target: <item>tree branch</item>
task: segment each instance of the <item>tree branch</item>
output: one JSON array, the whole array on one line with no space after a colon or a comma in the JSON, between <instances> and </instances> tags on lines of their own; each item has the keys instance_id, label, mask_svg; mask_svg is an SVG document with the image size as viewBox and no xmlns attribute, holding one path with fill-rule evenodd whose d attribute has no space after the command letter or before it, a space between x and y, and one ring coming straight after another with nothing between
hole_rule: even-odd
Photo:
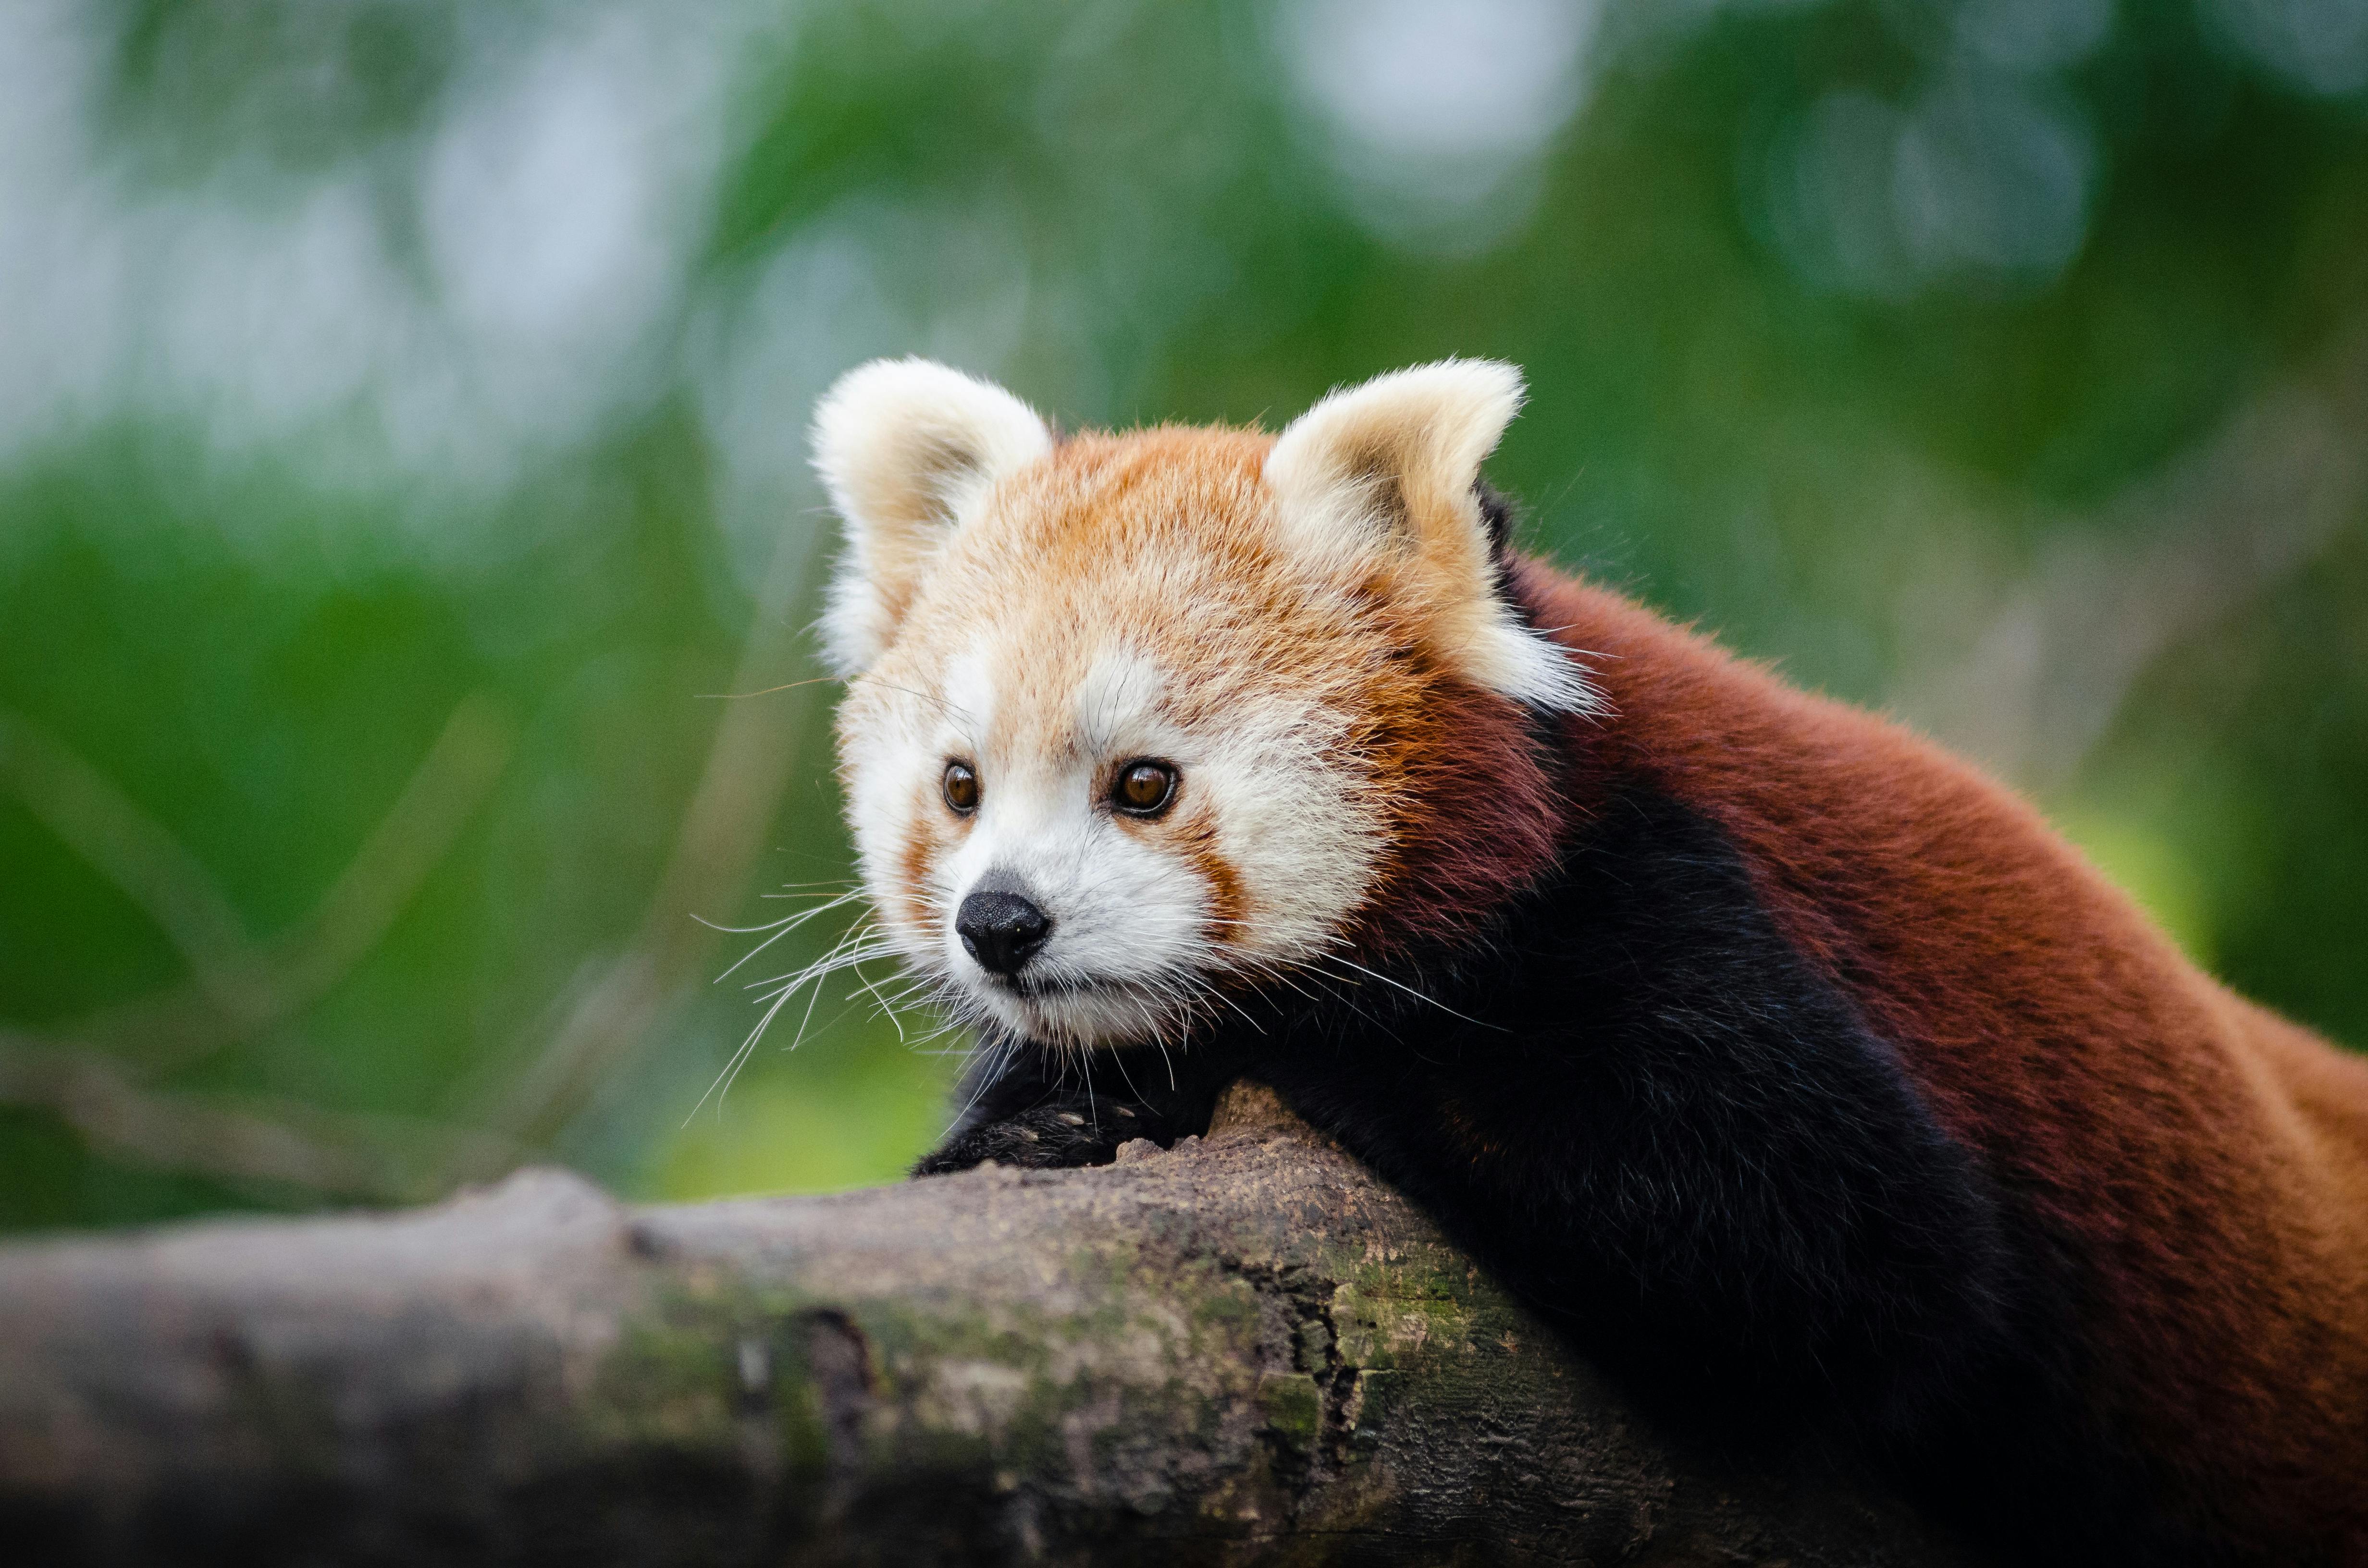
<instances>
[{"instance_id":1,"label":"tree branch","mask_svg":"<svg viewBox=\"0 0 2368 1568\"><path fill-rule=\"evenodd\" d=\"M840 1196L628 1211L570 1176L537 1171L439 1209L385 1217L205 1224L136 1238L43 1244L0 1252L0 1534L29 1561L62 1563L564 1562L568 1563L1498 1562L1918 1565L1963 1560L1897 1508L1802 1461L1782 1473L1730 1469L1673 1443L1444 1243L1425 1218L1257 1091L1235 1091L1207 1142L1130 1145L1109 1169L1025 1174L998 1169Z\"/></svg>"},{"instance_id":2,"label":"tree branch","mask_svg":"<svg viewBox=\"0 0 2368 1568\"><path fill-rule=\"evenodd\" d=\"M462 1163L504 1170L521 1163L527 1152L490 1132L417 1119L342 1113L280 1097L155 1090L103 1053L0 1027L0 1102L46 1109L114 1157L129 1165L202 1174L269 1200L295 1193L315 1201L324 1198L397 1203L436 1197L449 1189L441 1173Z\"/></svg>"}]
</instances>

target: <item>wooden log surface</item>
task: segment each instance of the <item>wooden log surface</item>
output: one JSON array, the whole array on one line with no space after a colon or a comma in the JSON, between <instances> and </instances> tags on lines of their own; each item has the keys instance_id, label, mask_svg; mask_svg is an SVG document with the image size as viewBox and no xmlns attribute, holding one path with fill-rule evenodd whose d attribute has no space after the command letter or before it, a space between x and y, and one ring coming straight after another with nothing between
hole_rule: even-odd
<instances>
[{"instance_id":1,"label":"wooden log surface","mask_svg":"<svg viewBox=\"0 0 2368 1568\"><path fill-rule=\"evenodd\" d=\"M535 1170L425 1211L193 1224L123 1237L35 1242L0 1251L0 1544L21 1563L1074 1563L1424 1562L1928 1564L1964 1559L1902 1510L1823 1473L1737 1471L1675 1445L1443 1240L1423 1215L1255 1088L1238 1088L1206 1140L1129 1144L1112 1167L1042 1173L995 1169L835 1196L627 1209L572 1175Z\"/></svg>"}]
</instances>

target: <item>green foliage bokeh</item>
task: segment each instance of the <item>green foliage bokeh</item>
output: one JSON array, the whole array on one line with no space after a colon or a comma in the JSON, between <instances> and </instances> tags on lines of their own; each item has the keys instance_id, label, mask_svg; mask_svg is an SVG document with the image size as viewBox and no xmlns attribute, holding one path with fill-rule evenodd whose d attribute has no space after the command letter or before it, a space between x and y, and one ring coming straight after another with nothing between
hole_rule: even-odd
<instances>
[{"instance_id":1,"label":"green foliage bokeh","mask_svg":"<svg viewBox=\"0 0 2368 1568\"><path fill-rule=\"evenodd\" d=\"M1452 353L1523 364L1532 398L1491 472L1525 504L1530 540L1833 694L1900 710L2025 786L2216 973L2355 1045L2368 1024L2368 36L2307 0L1891 0L1864 4L970 4L176 6L128 0L42 12L8 71L45 106L0 176L19 231L0 244L0 1046L119 1066L138 1105L414 1141L501 1122L544 1048L621 962L700 919L754 927L850 873L828 760L827 695L800 639L828 539L800 457L805 412L833 374L872 354L925 352L1000 378L1066 424L1284 419L1335 383ZM841 910L782 937L759 968L709 984L756 936L719 937L582 1086L507 1123L516 1155L563 1158L639 1197L834 1187L894 1176L941 1124L957 1042L842 981L786 1010L721 1098L706 1097L761 1009L739 983L816 960L848 928ZM226 1031L174 936L77 835L67 754L179 848L255 944L304 928L466 703L500 739L497 764L380 935L286 1016ZM372 1198L369 1184L307 1184L146 1133L133 1103L0 1065L0 1227L86 1225ZM790 759L747 858L666 881L726 713L748 713ZM1487 26L1559 63L1505 59L1512 112L1459 78L1484 135L1420 72L1474 68L1455 29ZM1338 84L1395 37L1371 91L1414 93L1371 114ZM2063 585L2093 580L2119 634L2092 637ZM430 1191L484 1165L427 1158L391 1194Z\"/></svg>"}]
</instances>

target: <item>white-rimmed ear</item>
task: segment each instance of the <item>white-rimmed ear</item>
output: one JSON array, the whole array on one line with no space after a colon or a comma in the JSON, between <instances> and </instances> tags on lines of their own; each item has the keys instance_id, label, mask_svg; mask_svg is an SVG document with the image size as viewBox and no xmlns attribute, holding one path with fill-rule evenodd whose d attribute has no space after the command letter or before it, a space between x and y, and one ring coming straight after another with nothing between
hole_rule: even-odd
<instances>
[{"instance_id":1,"label":"white-rimmed ear","mask_svg":"<svg viewBox=\"0 0 2368 1568\"><path fill-rule=\"evenodd\" d=\"M1036 412L1005 390L932 361L909 358L870 362L844 374L817 403L811 432L813 461L844 525L848 544L837 565L822 625L825 654L843 675L860 672L880 657L941 544L998 479L1052 449L1052 433Z\"/></svg>"},{"instance_id":2,"label":"white-rimmed ear","mask_svg":"<svg viewBox=\"0 0 2368 1568\"><path fill-rule=\"evenodd\" d=\"M1526 625L1500 595L1494 545L1475 492L1480 467L1521 404L1525 389L1518 369L1497 360L1452 359L1395 372L1327 395L1279 436L1264 464L1287 547L1328 576L1383 579L1395 597L1418 608L1436 651L1475 682L1519 700L1560 710L1585 710L1600 700L1580 665Z\"/></svg>"}]
</instances>

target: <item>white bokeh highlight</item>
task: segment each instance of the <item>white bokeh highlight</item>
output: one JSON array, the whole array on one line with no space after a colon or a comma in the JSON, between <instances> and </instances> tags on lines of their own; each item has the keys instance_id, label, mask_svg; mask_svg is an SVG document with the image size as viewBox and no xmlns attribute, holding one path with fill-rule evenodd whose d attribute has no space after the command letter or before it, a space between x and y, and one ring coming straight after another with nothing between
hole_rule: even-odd
<instances>
[{"instance_id":1,"label":"white bokeh highlight","mask_svg":"<svg viewBox=\"0 0 2368 1568\"><path fill-rule=\"evenodd\" d=\"M1754 190L1746 193L1776 248L1802 280L1822 291L1871 300L1904 301L1936 288L2012 293L2044 290L2073 266L2082 251L2107 170L2093 123L2064 76L2107 43L2118 17L2112 0L1902 0L1891 16L1925 61L1920 81L1897 100L1858 87L1830 87L1774 132L1759 151Z\"/></svg>"},{"instance_id":2,"label":"white bokeh highlight","mask_svg":"<svg viewBox=\"0 0 2368 1568\"><path fill-rule=\"evenodd\" d=\"M2368 0L2200 0L2204 21L2236 51L2307 93L2324 97L2348 96L2368 89Z\"/></svg>"},{"instance_id":3,"label":"white bokeh highlight","mask_svg":"<svg viewBox=\"0 0 2368 1568\"><path fill-rule=\"evenodd\" d=\"M97 139L95 107L112 40L104 13L56 0L0 4L0 458L126 415L196 430L226 453L279 448L336 483L409 480L480 495L498 491L539 456L581 441L620 405L661 392L655 347L678 301L722 155L719 86L734 34L717 7L583 7L480 33L425 139L298 173L233 160L185 189L144 183Z\"/></svg>"},{"instance_id":4,"label":"white bokeh highlight","mask_svg":"<svg viewBox=\"0 0 2368 1568\"><path fill-rule=\"evenodd\" d=\"M1281 11L1277 42L1292 78L1326 135L1326 148L1361 219L1384 236L1427 248L1478 251L1504 237L1531 210L1539 160L1582 104L1589 51L1601 15L1600 0L1292 0Z\"/></svg>"}]
</instances>

